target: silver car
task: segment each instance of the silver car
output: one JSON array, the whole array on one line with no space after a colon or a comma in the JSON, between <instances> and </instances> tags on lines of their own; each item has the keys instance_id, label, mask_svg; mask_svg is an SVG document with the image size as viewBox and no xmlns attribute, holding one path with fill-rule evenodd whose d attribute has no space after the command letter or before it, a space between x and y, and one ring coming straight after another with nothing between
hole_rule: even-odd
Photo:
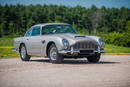
<instances>
[{"instance_id":1,"label":"silver car","mask_svg":"<svg viewBox=\"0 0 130 87\"><path fill-rule=\"evenodd\" d=\"M95 63L99 61L101 53L105 52L104 49L104 45L105 45L104 41L101 37L93 36L86 36L77 34L77 33L73 27L69 24L63 23L47 23L43 24L40 24L32 26L26 33L24 36L24 37L15 38L14 41L14 47L16 48L12 49L20 53L20 56L23 61L29 61L31 56L44 56L49 57L51 63L60 63L62 62L64 58L84 58L84 57L88 59L88 62L92 62Z\"/></svg>"}]
</instances>

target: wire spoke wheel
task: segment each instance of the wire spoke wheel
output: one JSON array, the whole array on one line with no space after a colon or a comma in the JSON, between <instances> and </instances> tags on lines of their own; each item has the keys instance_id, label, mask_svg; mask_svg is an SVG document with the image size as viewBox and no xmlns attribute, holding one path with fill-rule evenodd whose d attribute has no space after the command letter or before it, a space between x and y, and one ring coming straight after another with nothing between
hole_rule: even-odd
<instances>
[{"instance_id":1,"label":"wire spoke wheel","mask_svg":"<svg viewBox=\"0 0 130 87\"><path fill-rule=\"evenodd\" d=\"M22 46L21 51L21 55L22 59L24 59L26 55L26 50L24 46Z\"/></svg>"},{"instance_id":2,"label":"wire spoke wheel","mask_svg":"<svg viewBox=\"0 0 130 87\"><path fill-rule=\"evenodd\" d=\"M31 56L28 55L27 52L26 48L24 44L22 44L20 48L20 52L21 60L25 61L29 61Z\"/></svg>"},{"instance_id":3,"label":"wire spoke wheel","mask_svg":"<svg viewBox=\"0 0 130 87\"><path fill-rule=\"evenodd\" d=\"M57 51L55 47L53 47L50 51L50 56L51 60L56 60L57 55Z\"/></svg>"},{"instance_id":4,"label":"wire spoke wheel","mask_svg":"<svg viewBox=\"0 0 130 87\"><path fill-rule=\"evenodd\" d=\"M48 51L49 55L49 58L51 63L61 63L63 59L62 55L58 54L58 52L55 44L52 44L49 48L49 53Z\"/></svg>"}]
</instances>

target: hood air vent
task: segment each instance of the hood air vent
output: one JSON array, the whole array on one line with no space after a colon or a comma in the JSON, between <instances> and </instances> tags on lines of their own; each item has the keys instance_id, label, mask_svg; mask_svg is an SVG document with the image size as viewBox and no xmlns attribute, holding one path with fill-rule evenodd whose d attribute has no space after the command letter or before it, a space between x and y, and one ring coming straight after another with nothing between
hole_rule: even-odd
<instances>
[{"instance_id":1,"label":"hood air vent","mask_svg":"<svg viewBox=\"0 0 130 87\"><path fill-rule=\"evenodd\" d=\"M75 36L75 38L85 38L87 36Z\"/></svg>"}]
</instances>

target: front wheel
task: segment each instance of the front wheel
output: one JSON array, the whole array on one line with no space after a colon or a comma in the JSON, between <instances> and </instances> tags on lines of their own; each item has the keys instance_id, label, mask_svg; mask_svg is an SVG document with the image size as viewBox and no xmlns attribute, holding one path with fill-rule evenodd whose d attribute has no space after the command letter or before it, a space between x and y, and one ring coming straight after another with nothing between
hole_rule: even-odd
<instances>
[{"instance_id":1,"label":"front wheel","mask_svg":"<svg viewBox=\"0 0 130 87\"><path fill-rule=\"evenodd\" d=\"M99 54L96 54L92 56L87 57L89 63L90 62L91 63L95 63L99 62L101 54L102 53L97 53Z\"/></svg>"},{"instance_id":2,"label":"front wheel","mask_svg":"<svg viewBox=\"0 0 130 87\"><path fill-rule=\"evenodd\" d=\"M57 63L55 64L61 63L63 59L62 55L59 54L55 44L52 44L49 48L48 52L49 50L48 54L49 52L49 58L51 63Z\"/></svg>"},{"instance_id":3,"label":"front wheel","mask_svg":"<svg viewBox=\"0 0 130 87\"><path fill-rule=\"evenodd\" d=\"M27 53L27 52L26 48L24 44L22 44L20 48L20 54L21 60L25 61L29 61L30 59L30 57Z\"/></svg>"}]
</instances>

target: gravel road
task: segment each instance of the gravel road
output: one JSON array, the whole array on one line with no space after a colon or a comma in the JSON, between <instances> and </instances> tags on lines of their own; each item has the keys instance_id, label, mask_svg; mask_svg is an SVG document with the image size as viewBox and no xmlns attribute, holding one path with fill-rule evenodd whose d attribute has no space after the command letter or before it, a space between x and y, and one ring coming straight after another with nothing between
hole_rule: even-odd
<instances>
[{"instance_id":1,"label":"gravel road","mask_svg":"<svg viewBox=\"0 0 130 87\"><path fill-rule=\"evenodd\" d=\"M40 57L35 57L31 59L32 60L28 62L24 62L19 59L21 58L5 59L0 59L0 87L130 87L130 55L103 55L99 63L93 64L88 63L86 59L68 59L63 62L63 64L51 64L48 59Z\"/></svg>"}]
</instances>

